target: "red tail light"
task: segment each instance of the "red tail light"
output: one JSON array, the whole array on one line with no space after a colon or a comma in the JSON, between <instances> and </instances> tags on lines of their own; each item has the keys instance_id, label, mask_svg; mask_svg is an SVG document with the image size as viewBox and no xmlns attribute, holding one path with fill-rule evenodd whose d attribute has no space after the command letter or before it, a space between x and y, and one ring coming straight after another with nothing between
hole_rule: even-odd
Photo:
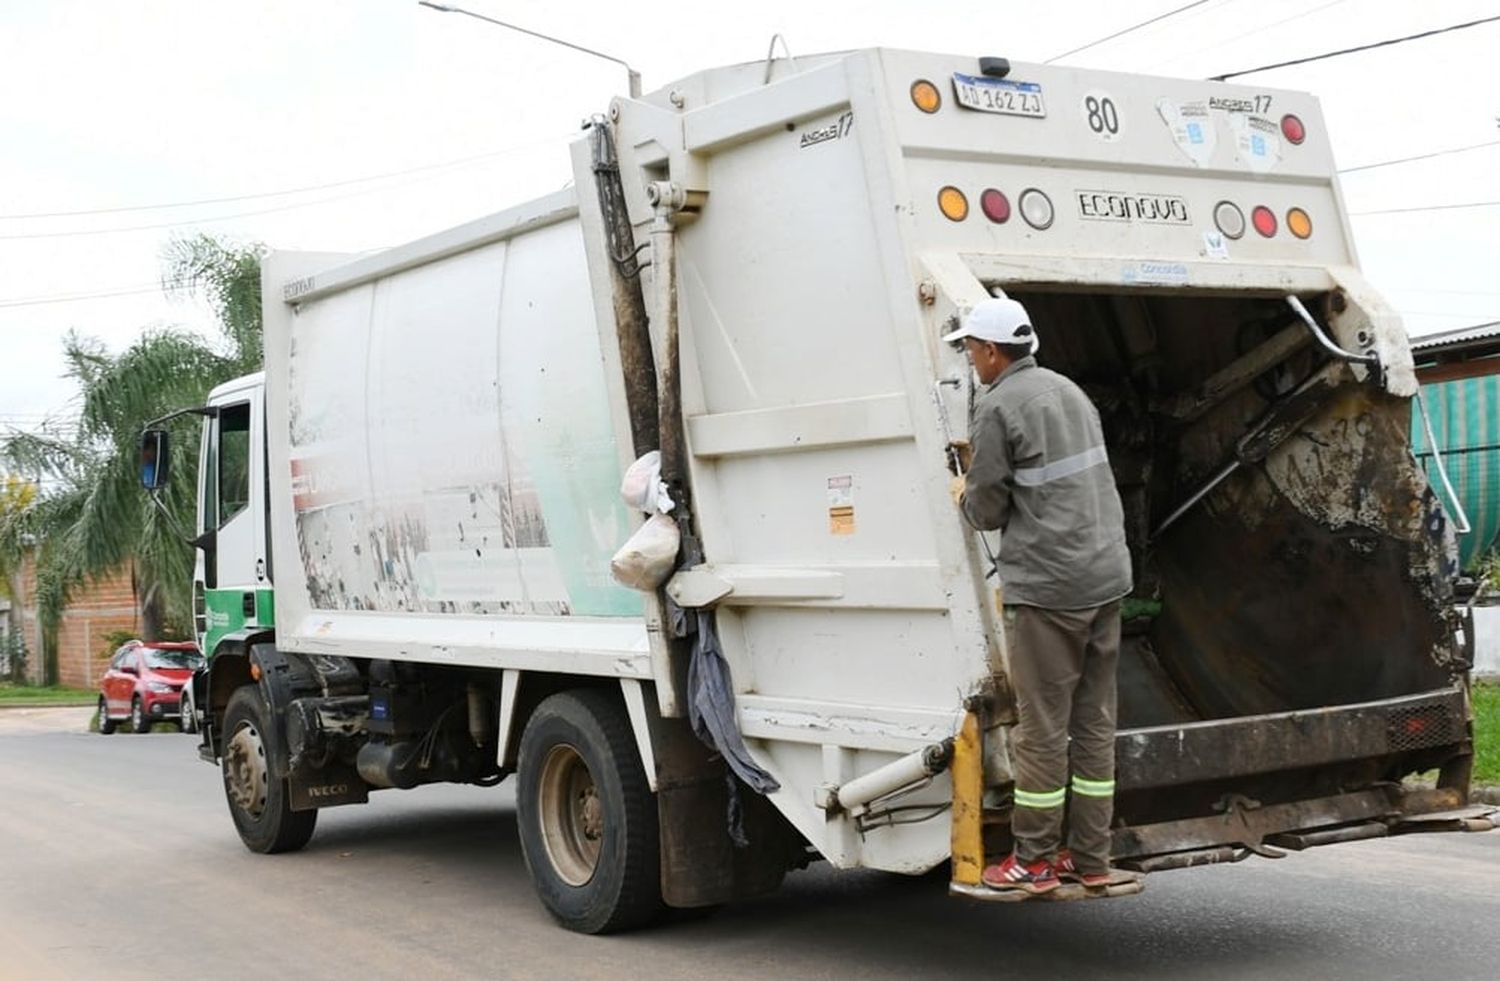
<instances>
[{"instance_id":1,"label":"red tail light","mask_svg":"<svg viewBox=\"0 0 1500 981\"><path fill-rule=\"evenodd\" d=\"M1280 127L1284 137L1290 144L1299 145L1303 143L1306 136L1306 131L1303 123L1297 115L1287 114L1281 118Z\"/></svg>"},{"instance_id":2,"label":"red tail light","mask_svg":"<svg viewBox=\"0 0 1500 981\"><path fill-rule=\"evenodd\" d=\"M1252 214L1252 223L1258 233L1265 237L1270 238L1276 234L1278 223L1274 211L1263 205L1254 207Z\"/></svg>"},{"instance_id":3,"label":"red tail light","mask_svg":"<svg viewBox=\"0 0 1500 981\"><path fill-rule=\"evenodd\" d=\"M989 220L996 223L1005 223L1011 215L1011 206L1007 197L999 190L991 188L983 192L980 199L981 209Z\"/></svg>"}]
</instances>

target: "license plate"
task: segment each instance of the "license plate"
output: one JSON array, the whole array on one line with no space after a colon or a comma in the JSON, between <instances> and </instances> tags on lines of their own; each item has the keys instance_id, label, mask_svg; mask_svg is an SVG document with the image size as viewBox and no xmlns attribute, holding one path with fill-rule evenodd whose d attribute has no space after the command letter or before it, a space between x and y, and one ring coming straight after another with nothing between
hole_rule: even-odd
<instances>
[{"instance_id":1,"label":"license plate","mask_svg":"<svg viewBox=\"0 0 1500 981\"><path fill-rule=\"evenodd\" d=\"M1040 118L1046 115L1041 86L1033 82L1024 82L954 73L952 77L956 97L959 105L978 111Z\"/></svg>"}]
</instances>

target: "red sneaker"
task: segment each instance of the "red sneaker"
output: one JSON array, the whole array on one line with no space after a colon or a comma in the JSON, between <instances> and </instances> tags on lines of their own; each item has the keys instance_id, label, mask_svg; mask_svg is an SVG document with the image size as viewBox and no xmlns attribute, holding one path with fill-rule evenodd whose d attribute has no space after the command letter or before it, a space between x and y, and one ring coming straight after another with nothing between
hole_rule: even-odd
<instances>
[{"instance_id":1,"label":"red sneaker","mask_svg":"<svg viewBox=\"0 0 1500 981\"><path fill-rule=\"evenodd\" d=\"M1137 876L1117 870L1110 870L1103 873L1090 873L1082 874L1078 872L1071 851L1065 848L1059 850L1053 864L1054 868L1061 879L1078 882L1090 889L1104 888L1110 885L1136 880Z\"/></svg>"},{"instance_id":2,"label":"red sneaker","mask_svg":"<svg viewBox=\"0 0 1500 981\"><path fill-rule=\"evenodd\" d=\"M982 874L982 882L990 888L1000 890L1012 889L1038 895L1050 892L1061 885L1052 863L1045 860L1023 865L1012 853L1002 862L985 868Z\"/></svg>"}]
</instances>

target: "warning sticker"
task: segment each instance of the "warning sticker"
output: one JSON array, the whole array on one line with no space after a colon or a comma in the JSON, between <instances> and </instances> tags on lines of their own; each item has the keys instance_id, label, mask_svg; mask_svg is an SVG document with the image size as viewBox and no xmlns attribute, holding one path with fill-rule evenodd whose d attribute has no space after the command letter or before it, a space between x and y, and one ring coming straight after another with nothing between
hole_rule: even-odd
<instances>
[{"instance_id":1,"label":"warning sticker","mask_svg":"<svg viewBox=\"0 0 1500 981\"><path fill-rule=\"evenodd\" d=\"M851 535L855 533L855 520L852 488L853 482L852 475L843 475L828 478L827 485L830 533L836 535Z\"/></svg>"},{"instance_id":2,"label":"warning sticker","mask_svg":"<svg viewBox=\"0 0 1500 981\"><path fill-rule=\"evenodd\" d=\"M1262 117L1237 113L1228 116L1231 131L1234 135L1237 157L1254 173L1267 173L1276 167L1281 158L1281 142L1278 125Z\"/></svg>"},{"instance_id":3,"label":"warning sticker","mask_svg":"<svg viewBox=\"0 0 1500 981\"><path fill-rule=\"evenodd\" d=\"M1201 101L1178 103L1163 97L1156 104L1159 114L1168 128L1177 147L1198 167L1205 167L1212 157L1216 146L1216 130L1206 102Z\"/></svg>"},{"instance_id":4,"label":"warning sticker","mask_svg":"<svg viewBox=\"0 0 1500 981\"><path fill-rule=\"evenodd\" d=\"M1204 230L1202 234L1204 246L1203 254L1206 258L1214 260L1225 261L1230 258L1226 236L1221 232Z\"/></svg>"}]
</instances>

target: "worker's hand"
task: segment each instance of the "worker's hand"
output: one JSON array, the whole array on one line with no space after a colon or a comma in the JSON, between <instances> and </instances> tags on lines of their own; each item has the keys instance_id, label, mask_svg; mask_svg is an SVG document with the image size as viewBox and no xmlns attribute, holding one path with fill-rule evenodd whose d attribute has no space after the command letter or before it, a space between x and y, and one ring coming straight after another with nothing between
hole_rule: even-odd
<instances>
[{"instance_id":1,"label":"worker's hand","mask_svg":"<svg viewBox=\"0 0 1500 981\"><path fill-rule=\"evenodd\" d=\"M962 476L955 476L950 479L949 490L951 498L956 506L962 507L966 485L966 479Z\"/></svg>"},{"instance_id":2,"label":"worker's hand","mask_svg":"<svg viewBox=\"0 0 1500 981\"><path fill-rule=\"evenodd\" d=\"M949 445L949 467L951 472L956 461L959 473L965 473L969 470L972 463L972 445L966 440L954 440Z\"/></svg>"}]
</instances>

